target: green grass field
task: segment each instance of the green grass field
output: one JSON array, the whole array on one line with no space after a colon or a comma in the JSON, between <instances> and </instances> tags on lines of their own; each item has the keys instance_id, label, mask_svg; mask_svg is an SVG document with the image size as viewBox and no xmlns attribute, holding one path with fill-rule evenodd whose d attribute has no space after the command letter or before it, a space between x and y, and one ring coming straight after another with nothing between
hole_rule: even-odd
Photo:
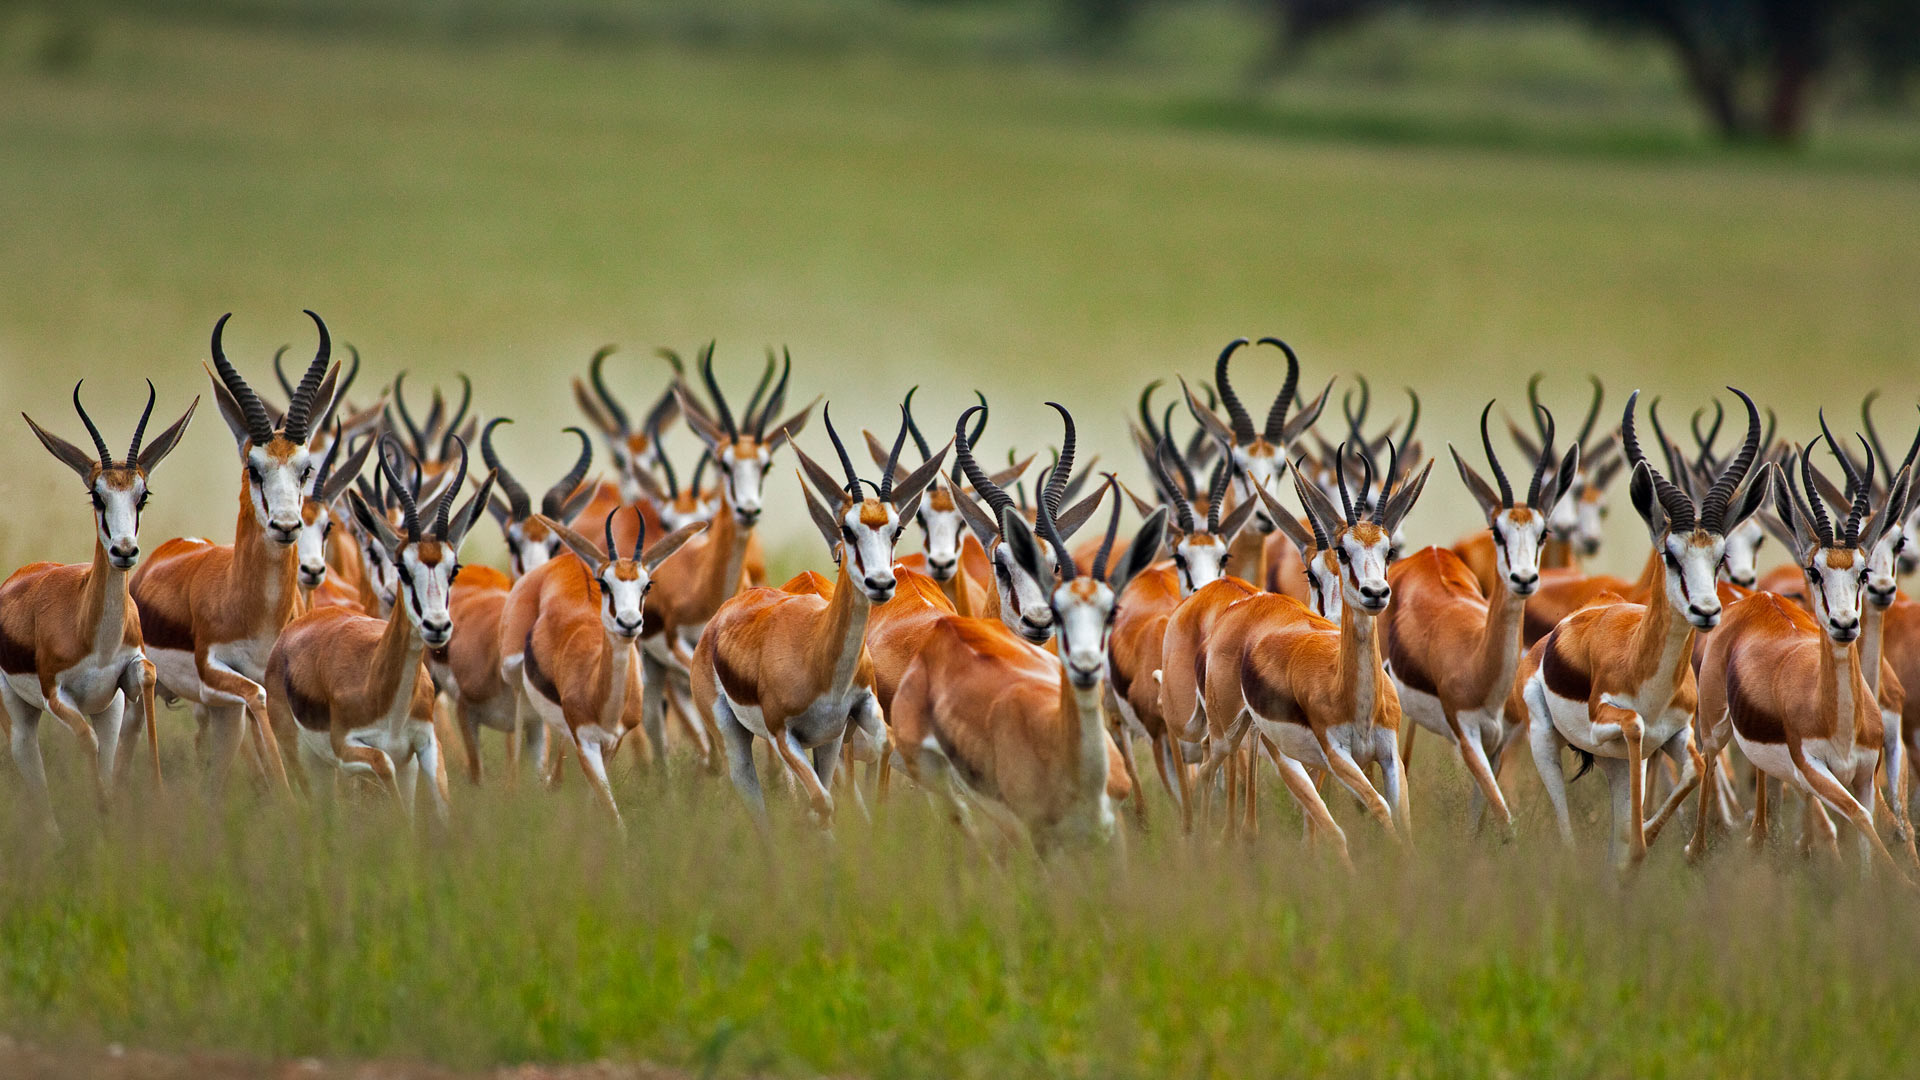
<instances>
[{"instance_id":1,"label":"green grass field","mask_svg":"<svg viewBox=\"0 0 1920 1080\"><path fill-rule=\"evenodd\" d=\"M662 383L652 346L717 339L735 383L746 382L767 343L793 346L797 395L828 394L844 426L885 424L898 394L917 382L929 417L951 416L976 385L995 400L994 451L1056 438L1044 399L1074 406L1087 444L1124 463L1124 412L1145 379L1203 372L1228 337L1279 332L1299 347L1312 381L1364 371L1389 401L1404 383L1426 395L1429 447L1468 437L1472 412L1540 368L1572 412L1586 371L1689 407L1728 381L1753 390L1801 434L1821 404L1850 419L1862 391L1885 387L1889 418L1912 399L1920 313L1920 190L1908 127L1851 122L1805 160L1711 152L1659 102L1539 141L1486 135L1443 95L1401 106L1430 126L1355 132L1348 103L1311 72L1295 91L1243 100L1227 81L918 58L881 51L573 50L550 44L439 45L111 20L87 69L60 79L0 62L0 378L8 405L78 437L66 396L77 377L116 443L150 375L168 411L205 391L206 332L231 309L230 354L262 382L274 346L309 344L308 306L366 354L372 384L407 366L420 384L472 372L480 410L516 416L502 447L530 487L562 468L569 375L604 341L625 345L615 378L636 404ZM621 782L633 834L617 843L573 779L561 794L457 791L453 829L409 831L380 805L294 811L244 796L213 812L195 798L188 722L166 717L171 794L154 800L140 781L106 827L90 811L64 735L45 736L64 795L65 844L38 843L7 771L0 783L0 1030L30 1039L486 1063L634 1055L700 1071L892 1075L1900 1075L1920 997L1913 897L1841 869L1726 851L1702 873L1682 866L1670 835L1631 885L1554 850L1527 763L1513 769L1521 838L1505 847L1460 838L1465 785L1429 739L1413 779L1420 850L1398 857L1345 805L1362 867L1351 879L1306 852L1277 790L1260 840L1246 847L1135 837L1125 869L1104 862L991 871L908 792L871 829L848 821L831 849L788 820L764 850L726 789L699 779ZM19 425L5 439L0 545L10 562L86 556L84 500ZM209 407L158 477L145 535L227 535L237 477L228 437ZM1415 542L1450 541L1474 520L1452 475L1438 475L1410 525ZM783 468L771 488L779 569L822 563ZM1621 512L1608 562L1637 565L1645 542ZM1602 783L1575 788L1583 812L1603 813ZM1248 363L1247 397L1278 379Z\"/></svg>"}]
</instances>

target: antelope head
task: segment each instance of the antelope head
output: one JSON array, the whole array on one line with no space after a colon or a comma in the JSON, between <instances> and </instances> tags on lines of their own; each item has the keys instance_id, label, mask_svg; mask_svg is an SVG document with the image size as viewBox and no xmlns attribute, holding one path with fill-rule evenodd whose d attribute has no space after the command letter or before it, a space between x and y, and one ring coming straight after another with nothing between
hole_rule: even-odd
<instances>
[{"instance_id":1,"label":"antelope head","mask_svg":"<svg viewBox=\"0 0 1920 1080\"><path fill-rule=\"evenodd\" d=\"M1449 444L1449 449L1461 478L1485 516L1494 541L1497 573L1514 596L1529 597L1539 585L1541 544L1547 533L1549 520L1578 470L1580 449L1577 439L1555 470L1554 466L1554 424L1550 413L1539 407L1544 416L1541 444L1525 502L1518 502L1493 448L1488 429L1489 416L1494 403L1490 400L1483 412L1480 425L1484 452L1498 486L1497 493Z\"/></svg>"},{"instance_id":2,"label":"antelope head","mask_svg":"<svg viewBox=\"0 0 1920 1080\"><path fill-rule=\"evenodd\" d=\"M1187 493L1196 490L1194 477L1184 457L1163 433L1157 452L1149 461L1152 476L1164 502L1171 507L1171 515L1162 519L1167 522L1164 543L1175 564L1183 597L1224 576L1230 545L1261 503L1244 498L1231 512L1223 514L1230 474L1223 461L1216 468L1207 500L1204 518L1197 514ZM1150 516L1151 508L1139 507L1143 516Z\"/></svg>"},{"instance_id":3,"label":"antelope head","mask_svg":"<svg viewBox=\"0 0 1920 1080\"><path fill-rule=\"evenodd\" d=\"M661 460L660 434L680 412L679 399L672 384L657 399L637 426L633 424L627 411L607 386L603 364L616 348L609 344L596 351L590 361L588 383L574 377L572 387L576 402L602 437L617 470L623 502L637 502L645 494L642 485ZM679 369L678 356L664 351L665 356Z\"/></svg>"},{"instance_id":4,"label":"antelope head","mask_svg":"<svg viewBox=\"0 0 1920 1080\"><path fill-rule=\"evenodd\" d=\"M1396 489L1392 487L1392 468L1378 495L1369 498L1374 476L1371 460L1363 453L1357 455L1364 471L1358 501L1349 493L1346 463L1350 448L1344 443L1336 450L1334 471L1342 505L1336 507L1326 493L1302 478L1296 468L1293 482L1313 530L1314 547L1321 552L1332 551L1338 567L1342 609L1349 606L1368 615L1378 615L1386 609L1392 593L1386 576L1393 546L1393 534L1417 500L1431 472L1431 460L1411 480Z\"/></svg>"},{"instance_id":5,"label":"antelope head","mask_svg":"<svg viewBox=\"0 0 1920 1080\"><path fill-rule=\"evenodd\" d=\"M1594 433L1594 427L1604 402L1604 388L1597 376L1589 376L1593 389L1588 412L1572 442L1579 451L1579 466L1571 481L1561 486L1562 497L1547 515L1547 535L1567 545L1582 557L1591 557L1599 551L1607 511L1606 490L1624 462L1616 452L1611 432ZM1509 422L1509 431L1523 453L1536 460L1541 455L1548 432L1541 419L1545 414L1538 392L1544 373L1536 373L1528 381L1528 402L1537 437Z\"/></svg>"},{"instance_id":6,"label":"antelope head","mask_svg":"<svg viewBox=\"0 0 1920 1080\"><path fill-rule=\"evenodd\" d=\"M156 400L152 383L148 381L149 397L124 460L116 461L80 401L80 382L73 390L73 405L93 441L97 453L91 454L44 429L23 412L22 416L45 448L82 478L89 492L96 528L96 539L113 568L125 571L135 566L139 555L138 532L140 516L149 496L149 474L178 444L199 402L197 397L182 417L143 448L144 434Z\"/></svg>"},{"instance_id":7,"label":"antelope head","mask_svg":"<svg viewBox=\"0 0 1920 1080\"><path fill-rule=\"evenodd\" d=\"M1150 514L1119 564L1108 573L1122 506L1116 495L1104 537L1088 576L1080 576L1072 558L1060 560L1057 583L1051 588L1048 601L1058 633L1056 647L1070 682L1079 691L1091 691L1099 685L1107 668L1107 648L1119 594L1124 591L1126 584L1157 557L1159 541L1166 525L1167 511L1163 506ZM1012 510L1003 511L1011 553L1025 564L1026 573L1038 577L1046 570L1045 557L1033 533ZM1065 550L1065 541L1058 533L1054 519L1043 504L1039 518L1040 534L1056 550ZM1113 475L1106 473L1108 487L1118 487Z\"/></svg>"},{"instance_id":8,"label":"antelope head","mask_svg":"<svg viewBox=\"0 0 1920 1080\"><path fill-rule=\"evenodd\" d=\"M592 462L592 442L585 432L574 426L563 430L579 439L581 452L570 470L543 494L540 514L535 516L529 494L499 460L491 439L496 426L512 421L498 416L487 423L481 435L482 458L497 478L504 500L496 495L487 506L502 530L508 548L513 576L516 580L557 556L562 545L561 539L541 522L541 518L570 521L593 495L593 486L582 483Z\"/></svg>"},{"instance_id":9,"label":"antelope head","mask_svg":"<svg viewBox=\"0 0 1920 1080\"><path fill-rule=\"evenodd\" d=\"M1805 576L1811 611L1830 640L1837 644L1848 644L1859 637L1863 595L1870 573L1865 552L1876 544L1879 536L1863 534L1863 525L1884 530L1885 523L1876 515L1869 521L1870 494L1864 485L1856 489L1851 503L1834 508L1845 516L1837 523L1829 517L1826 497L1817 485L1809 451L1796 448L1783 472L1771 472L1776 516L1785 526L1794 558ZM1825 429L1822 435L1831 450L1844 461L1845 455L1836 448ZM1795 483L1794 470L1798 469L1800 485Z\"/></svg>"},{"instance_id":10,"label":"antelope head","mask_svg":"<svg viewBox=\"0 0 1920 1080\"><path fill-rule=\"evenodd\" d=\"M614 544L613 519L624 507L610 511L603 523L606 544L604 548L564 524L540 514L533 518L560 538L561 542L586 565L598 595L602 627L610 639L630 642L638 638L643 627L645 599L652 586L652 574L661 563L708 526L700 522L674 531L646 548L646 522L637 509L633 510L639 522L632 550L623 557Z\"/></svg>"},{"instance_id":11,"label":"antelope head","mask_svg":"<svg viewBox=\"0 0 1920 1080\"><path fill-rule=\"evenodd\" d=\"M916 517L924 491L939 473L947 448L926 458L917 469L903 475L897 473L901 451L908 434L907 410L903 403L900 429L881 471L879 484L859 479L846 447L831 422L830 411L822 415L845 478L840 481L795 445L806 480L802 487L811 519L849 577L873 604L891 600L896 587L892 552L906 521ZM874 490L875 498L862 498L862 485Z\"/></svg>"},{"instance_id":12,"label":"antelope head","mask_svg":"<svg viewBox=\"0 0 1920 1080\"><path fill-rule=\"evenodd\" d=\"M400 499L404 532L395 530L384 514L377 514L355 490L349 496L356 522L379 544L396 570L399 584L393 606L402 607L428 649L438 649L449 643L453 629L450 610L451 588L459 570L458 549L485 503L496 478L490 472L476 491L456 512L450 509L466 479L467 453L464 442L455 436L452 441L459 454L456 476L423 508L417 504L394 465L402 450L391 434L381 439L380 467ZM422 517L430 519L430 528L422 529Z\"/></svg>"},{"instance_id":13,"label":"antelope head","mask_svg":"<svg viewBox=\"0 0 1920 1080\"><path fill-rule=\"evenodd\" d=\"M1699 501L1661 474L1643 455L1633 424L1639 391L1631 395L1624 414L1621 437L1624 456L1633 469L1629 492L1636 511L1646 523L1652 543L1663 562L1666 600L1672 610L1698 629L1711 630L1719 624L1721 609L1716 584L1730 530L1753 515L1767 497L1766 485L1750 483L1762 440L1759 409L1745 393L1736 389L1749 414L1748 434L1739 451L1715 477Z\"/></svg>"},{"instance_id":14,"label":"antelope head","mask_svg":"<svg viewBox=\"0 0 1920 1080\"><path fill-rule=\"evenodd\" d=\"M1211 409L1203 408L1183 379L1182 386L1190 412L1224 448L1241 501L1258 504L1257 490L1276 491L1292 442L1318 419L1331 388L1331 381L1316 401L1291 418L1287 416L1294 402L1299 379L1299 363L1293 350L1279 338L1263 337L1258 343L1279 348L1287 359L1287 375L1268 412L1264 427L1256 430L1251 417L1234 390L1229 377L1229 364L1234 353L1249 342L1243 337L1230 342L1216 359L1215 380L1222 406L1227 410L1230 423L1223 423ZM1271 533L1278 525L1257 505L1254 521L1262 533Z\"/></svg>"},{"instance_id":15,"label":"antelope head","mask_svg":"<svg viewBox=\"0 0 1920 1080\"><path fill-rule=\"evenodd\" d=\"M914 518L920 527L929 576L937 582L950 581L958 571L966 522L953 491L965 481L957 463L950 476L934 475L927 487ZM897 485L908 475L904 466L869 431L866 435L870 454L875 463L895 475ZM911 403L916 387L909 391L903 404L907 432L911 437L923 464L933 458L932 451L911 413ZM981 402L981 413L967 440L970 445L977 445L987 419L984 396L976 393ZM1010 479L996 482L1011 483Z\"/></svg>"},{"instance_id":16,"label":"antelope head","mask_svg":"<svg viewBox=\"0 0 1920 1080\"><path fill-rule=\"evenodd\" d=\"M374 439L362 440L358 449L348 453L344 462L339 461L345 439L337 430L326 442L319 469L307 486L302 506L300 532L296 544L299 584L308 591L323 584L328 570L326 546L337 514L336 502L354 483L374 445Z\"/></svg>"},{"instance_id":17,"label":"antelope head","mask_svg":"<svg viewBox=\"0 0 1920 1080\"><path fill-rule=\"evenodd\" d=\"M318 352L291 396L288 409L277 426L271 419L265 404L228 361L222 347L222 333L231 313L221 316L213 330L211 346L216 402L232 433L245 469L245 493L257 522L270 542L281 547L293 546L299 537L305 493L316 469L307 443L312 418L330 408L339 366L328 369L332 343L326 326L317 314L307 311L319 330Z\"/></svg>"},{"instance_id":18,"label":"antelope head","mask_svg":"<svg viewBox=\"0 0 1920 1080\"><path fill-rule=\"evenodd\" d=\"M688 396L684 387L676 383L675 391L688 425L707 448L720 475L723 499L742 525L751 528L762 511L764 479L774 453L803 429L811 412L811 403L769 430L770 422L784 405L791 367L790 354L787 358L778 382L763 405L750 399L748 411L737 422L712 370L714 345L710 342L700 357L700 372L713 401L714 415L709 415Z\"/></svg>"}]
</instances>

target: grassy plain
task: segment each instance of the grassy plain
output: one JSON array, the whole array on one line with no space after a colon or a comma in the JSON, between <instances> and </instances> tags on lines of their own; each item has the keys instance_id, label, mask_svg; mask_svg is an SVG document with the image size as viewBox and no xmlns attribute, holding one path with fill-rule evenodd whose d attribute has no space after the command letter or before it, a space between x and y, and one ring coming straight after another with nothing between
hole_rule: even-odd
<instances>
[{"instance_id":1,"label":"grassy plain","mask_svg":"<svg viewBox=\"0 0 1920 1080\"><path fill-rule=\"evenodd\" d=\"M1312 380L1364 370L1380 388L1420 387L1432 445L1466 437L1479 403L1544 368L1571 412L1585 371L1690 404L1736 381L1804 430L1820 403L1845 416L1868 386L1909 402L1920 314L1920 183L1906 167L1911 135L1853 134L1807 161L1702 151L1667 111L1648 124L1678 134L1612 152L1604 131L1541 148L1442 124L1363 140L1313 93L1247 102L1222 85L916 59L874 52L600 51L495 42L462 47L109 21L93 65L65 79L0 65L0 372L9 405L77 435L64 395L80 376L110 432L124 432L142 375L174 411L203 389L204 336L220 312L236 310L229 351L262 380L275 345L310 341L300 307L317 309L368 357L374 382L405 365L420 383L472 372L481 410L519 418L502 442L530 484L561 467L568 375L604 340L626 345L616 379L636 403L660 384L651 346L720 339L724 364L743 382L769 341L793 346L800 394L827 393L846 423L880 424L908 384L938 417L979 385L996 401L995 445L1051 437L1042 399L1074 405L1089 441L1120 462L1124 411L1146 378L1204 371L1226 337L1279 332L1299 346ZM166 752L175 788L95 824L61 735L45 737L65 790L66 844L39 844L12 796L0 801L0 1025L17 1035L300 1054L413 1056L462 1064L634 1054L703 1071L943 1076L1900 1074L1920 999L1912 897L1834 869L1728 853L1702 873L1682 868L1668 842L1631 886L1554 851L1523 762L1520 840L1505 847L1457 839L1465 789L1431 744L1414 780L1421 849L1405 859L1365 843L1353 879L1306 855L1276 794L1262 839L1244 848L1136 837L1127 863L987 870L911 797L828 848L789 821L765 850L718 785L622 781L633 835L614 842L581 793L461 792L454 828L411 835L379 806L301 812L242 798L215 812L193 799L187 724L171 717ZM85 507L66 475L16 428L0 485L9 560L85 557ZM226 432L205 414L158 478L147 535L226 534L236 477ZM1417 541L1452 539L1472 520L1451 476L1439 477L1411 525ZM800 535L793 486L776 478L773 520L786 566L821 561ZM1641 556L1624 512L1610 554L1621 569ZM1247 363L1248 397L1278 378Z\"/></svg>"}]
</instances>

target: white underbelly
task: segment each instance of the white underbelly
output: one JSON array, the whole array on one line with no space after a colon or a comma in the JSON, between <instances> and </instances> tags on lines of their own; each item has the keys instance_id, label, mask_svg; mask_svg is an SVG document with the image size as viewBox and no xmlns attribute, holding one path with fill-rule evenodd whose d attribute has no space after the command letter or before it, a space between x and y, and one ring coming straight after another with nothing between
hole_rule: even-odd
<instances>
[{"instance_id":1,"label":"white underbelly","mask_svg":"<svg viewBox=\"0 0 1920 1080\"><path fill-rule=\"evenodd\" d=\"M155 665L158 684L174 697L193 703L203 703L205 688L200 680L193 651L155 648L150 646L146 650L147 659Z\"/></svg>"}]
</instances>

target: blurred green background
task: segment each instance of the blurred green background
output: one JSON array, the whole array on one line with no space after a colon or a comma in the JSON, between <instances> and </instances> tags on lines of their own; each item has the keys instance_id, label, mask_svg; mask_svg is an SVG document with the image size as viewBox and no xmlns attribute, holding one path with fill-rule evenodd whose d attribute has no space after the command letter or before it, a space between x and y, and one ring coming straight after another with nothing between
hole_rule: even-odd
<instances>
[{"instance_id":1,"label":"blurred green background","mask_svg":"<svg viewBox=\"0 0 1920 1080\"><path fill-rule=\"evenodd\" d=\"M1689 93L1667 42L1557 9L1389 7L1337 25L1278 62L1270 9L1222 2L1128 5L1116 30L1085 4L797 0L651 4L290 0L21 5L0 6L0 373L11 405L76 434L64 394L79 376L110 430L126 429L146 375L172 410L205 388L206 335L220 312L234 311L229 352L259 382L276 345L310 348L309 305L370 361L363 395L404 366L416 387L471 372L483 413L515 415L502 450L531 485L560 470L574 413L565 381L600 343L621 343L612 380L638 407L665 377L652 347L719 339L722 368L742 393L770 343L794 349L798 394L831 396L844 425L881 425L912 383L934 428L979 386L996 402L991 451L1057 438L1042 400L1070 403L1109 462L1127 463L1122 421L1140 384L1175 371L1202 376L1228 337L1279 333L1299 348L1310 382L1364 371L1394 409L1403 384L1427 394L1429 446L1468 436L1477 404L1546 369L1548 400L1577 413L1587 371L1607 379L1611 415L1635 384L1689 409L1725 382L1740 382L1804 429L1822 401L1847 418L1869 386L1911 400L1907 374L1920 334L1920 120L1899 79L1840 59L1814 86L1807 132L1792 141L1722 138ZM209 409L160 481L148 532L226 535L235 476L228 437ZM42 524L9 518L7 551L74 558L84 555L84 503L19 425L0 499L53 509ZM1449 478L1413 519L1417 540L1449 540L1474 522ZM1278 366L1249 356L1241 380L1249 399L1272 393ZM798 513L774 514L767 528L797 540ZM1634 566L1640 554L1616 543L1608 561ZM798 504L781 469L775 506Z\"/></svg>"}]
</instances>

